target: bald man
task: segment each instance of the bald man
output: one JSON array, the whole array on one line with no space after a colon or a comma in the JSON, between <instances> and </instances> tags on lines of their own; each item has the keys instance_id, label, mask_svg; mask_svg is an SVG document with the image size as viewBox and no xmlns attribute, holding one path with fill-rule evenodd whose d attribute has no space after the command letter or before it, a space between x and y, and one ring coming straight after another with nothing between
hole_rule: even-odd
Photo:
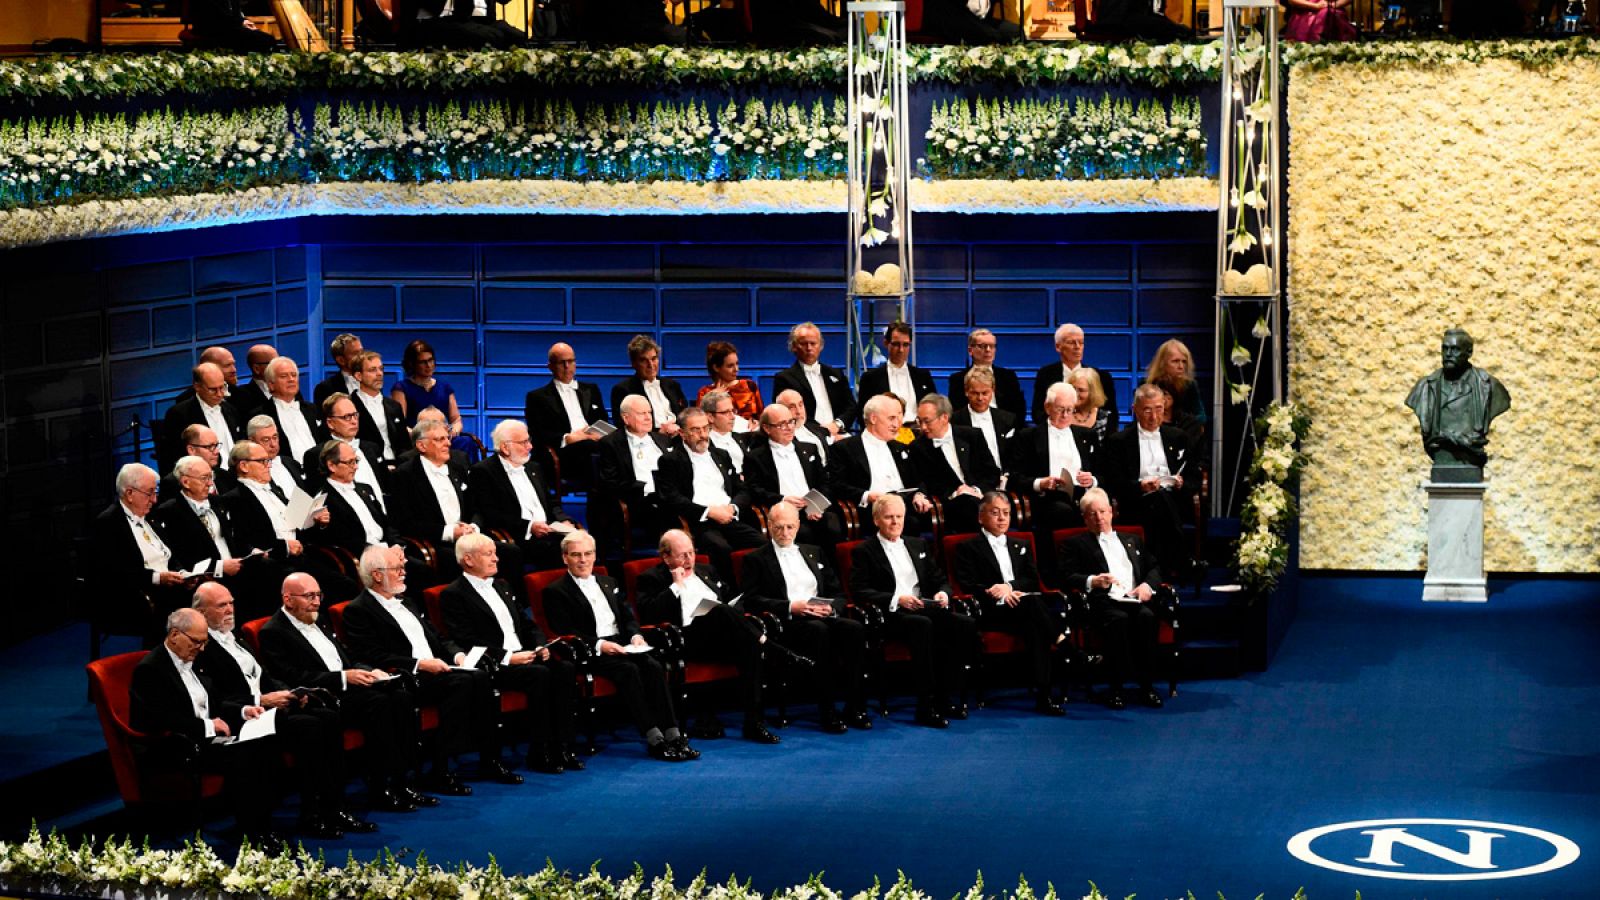
<instances>
[{"instance_id":1,"label":"bald man","mask_svg":"<svg viewBox=\"0 0 1600 900\"><path fill-rule=\"evenodd\" d=\"M609 418L599 388L593 384L576 380L577 364L575 352L569 344L557 342L549 348L546 365L553 377L546 385L526 393L524 418L540 460L553 451L559 456L562 477L574 484L589 485L597 436L586 431L589 425ZM553 479L555 473L546 472Z\"/></svg>"},{"instance_id":2,"label":"bald man","mask_svg":"<svg viewBox=\"0 0 1600 900\"><path fill-rule=\"evenodd\" d=\"M1059 360L1043 365L1036 373L1031 413L1033 424L1043 427L1049 418L1046 411L1046 392L1057 383L1069 382L1073 374L1084 365L1085 335L1082 327L1066 322L1057 328L1054 339ZM1102 408L1109 417L1107 434L1116 431L1119 421L1114 382L1104 368L1097 370L1106 401Z\"/></svg>"},{"instance_id":3,"label":"bald man","mask_svg":"<svg viewBox=\"0 0 1600 900\"><path fill-rule=\"evenodd\" d=\"M266 376L266 366L279 355L272 345L262 343L251 346L246 355L246 362L252 373L252 380L246 385L230 394L230 400L243 419L264 411L271 398L271 392Z\"/></svg>"},{"instance_id":4,"label":"bald man","mask_svg":"<svg viewBox=\"0 0 1600 900\"><path fill-rule=\"evenodd\" d=\"M178 458L184 454L180 438L189 425L203 425L215 431L219 441L219 452L225 459L235 441L243 438L246 417L241 417L231 404L226 402L229 388L223 368L214 362L202 362L192 370L193 396L174 404L164 416L162 428L163 444L156 448L161 471L169 471ZM232 357L230 353L227 358L231 366Z\"/></svg>"}]
</instances>

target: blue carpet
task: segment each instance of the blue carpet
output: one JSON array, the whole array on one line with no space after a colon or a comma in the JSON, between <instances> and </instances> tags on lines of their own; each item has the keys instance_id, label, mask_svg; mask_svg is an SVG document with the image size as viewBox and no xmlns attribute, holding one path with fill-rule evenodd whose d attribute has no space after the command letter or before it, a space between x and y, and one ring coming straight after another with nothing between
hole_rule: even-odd
<instances>
[{"instance_id":1,"label":"blue carpet","mask_svg":"<svg viewBox=\"0 0 1600 900\"><path fill-rule=\"evenodd\" d=\"M534 775L520 788L478 784L476 796L411 816L379 815L380 832L343 843L362 857L383 847L423 849L432 861L484 861L492 853L509 872L537 869L549 858L562 868L626 874L636 860L652 875L671 865L683 882L704 867L717 880L735 873L766 889L799 882L818 869L835 889L853 892L902 870L935 897L969 888L980 869L992 890L1014 884L1019 873L1040 890L1049 881L1071 898L1084 894L1090 879L1114 895L1286 897L1303 885L1313 897L1594 897L1600 869L1600 687L1593 648L1600 631L1600 582L1563 579L1496 584L1487 606L1420 604L1420 578L1303 578L1300 614L1270 672L1235 680L1187 683L1164 710L1109 710L1074 701L1065 721L1030 716L1018 692L945 734L912 727L905 708L870 732L829 738L805 719L785 731L779 748L758 747L735 740L704 742L701 762L673 767L647 760L639 743L622 736L608 743L585 772L556 777ZM1441 883L1386 880L1317 868L1291 857L1284 846L1296 832L1336 823L1391 818L1479 820L1555 831L1587 851L1573 864L1551 872L1512 880ZM11 773L44 750L18 753L15 738L82 729L83 710L19 724L17 694L7 689L3 762ZM1409 871L1460 871L1402 845L1393 854ZM1319 851L1348 858L1368 852L1367 838L1345 837L1318 842ZM1493 863L1504 870L1538 857L1507 836ZM1425 833L1439 845L1465 851L1465 837L1451 831ZM12 687L20 676L8 666L0 686Z\"/></svg>"}]
</instances>

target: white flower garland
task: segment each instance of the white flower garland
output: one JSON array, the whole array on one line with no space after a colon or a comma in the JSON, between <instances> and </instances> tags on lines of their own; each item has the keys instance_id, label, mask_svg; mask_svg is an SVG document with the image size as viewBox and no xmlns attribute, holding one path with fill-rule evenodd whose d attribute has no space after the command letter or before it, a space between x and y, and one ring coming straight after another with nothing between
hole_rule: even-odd
<instances>
[{"instance_id":1,"label":"white flower garland","mask_svg":"<svg viewBox=\"0 0 1600 900\"><path fill-rule=\"evenodd\" d=\"M1255 422L1257 448L1248 475L1249 490L1241 510L1241 535L1236 544L1236 569L1241 583L1256 593L1269 593L1287 567L1288 558L1287 529L1298 509L1287 485L1306 463L1307 457L1297 449L1311 425L1302 407L1292 404L1271 404Z\"/></svg>"}]
</instances>

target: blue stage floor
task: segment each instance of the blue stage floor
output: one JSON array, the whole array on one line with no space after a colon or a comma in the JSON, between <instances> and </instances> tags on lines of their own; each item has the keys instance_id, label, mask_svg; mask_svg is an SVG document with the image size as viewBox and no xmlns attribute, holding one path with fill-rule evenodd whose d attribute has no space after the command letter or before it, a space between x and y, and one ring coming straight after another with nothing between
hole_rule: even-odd
<instances>
[{"instance_id":1,"label":"blue stage floor","mask_svg":"<svg viewBox=\"0 0 1600 900\"><path fill-rule=\"evenodd\" d=\"M1303 885L1312 897L1595 897L1600 879L1600 683L1594 647L1600 635L1600 582L1558 579L1496 584L1488 606L1420 604L1420 578L1302 578L1301 612L1270 672L1235 680L1189 683L1164 710L1111 711L1075 701L1066 720L1034 718L1017 692L945 734L912 727L905 709L869 733L829 738L802 718L774 749L731 740L704 742L701 762L673 767L646 760L639 743L620 737L578 774L534 776L521 788L477 785L477 796L411 816L379 815L380 832L343 843L361 856L385 846L426 850L430 860L484 862L492 852L507 871L537 870L549 858L562 868L627 874L636 860L652 875L671 865L681 884L704 867L717 880L734 873L766 889L800 882L819 869L833 888L852 893L901 870L936 898L965 890L980 869L992 893L1024 875L1037 890L1052 882L1067 898L1083 895L1090 880L1116 896L1287 897ZM1314 867L1291 856L1285 845L1300 831L1338 823L1403 818L1478 820L1554 832L1583 849L1575 863L1547 873L1503 880L1435 882L1389 880ZM83 697L78 630L70 645L47 661L32 646L0 671L4 779L75 757L98 745L98 729ZM1551 855L1514 832L1493 830L1492 854L1472 858L1467 834L1418 826L1393 845L1394 872L1504 872ZM1373 855L1373 836L1321 838L1312 847L1337 860ZM1453 853L1492 870L1454 866L1439 857ZM1418 838L1436 845L1432 856L1418 849Z\"/></svg>"}]
</instances>

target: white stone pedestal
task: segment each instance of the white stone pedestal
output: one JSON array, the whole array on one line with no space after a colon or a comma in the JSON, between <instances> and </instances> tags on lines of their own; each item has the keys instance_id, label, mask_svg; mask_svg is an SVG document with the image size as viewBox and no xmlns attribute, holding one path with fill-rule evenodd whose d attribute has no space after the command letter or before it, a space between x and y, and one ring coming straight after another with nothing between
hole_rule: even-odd
<instances>
[{"instance_id":1,"label":"white stone pedestal","mask_svg":"<svg viewBox=\"0 0 1600 900\"><path fill-rule=\"evenodd\" d=\"M1430 481L1423 484L1428 493L1428 569L1424 580L1423 601L1487 602L1483 548L1484 521L1483 506L1484 483L1441 483Z\"/></svg>"}]
</instances>

